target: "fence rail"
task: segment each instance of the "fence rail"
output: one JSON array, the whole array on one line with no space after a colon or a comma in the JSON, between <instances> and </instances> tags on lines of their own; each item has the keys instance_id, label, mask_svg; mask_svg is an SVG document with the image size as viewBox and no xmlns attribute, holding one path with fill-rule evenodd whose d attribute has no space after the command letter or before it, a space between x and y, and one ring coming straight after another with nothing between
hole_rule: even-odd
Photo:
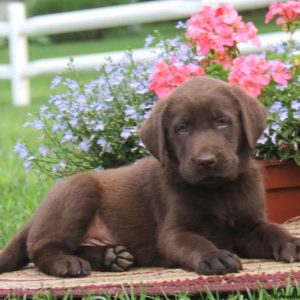
<instances>
[{"instance_id":1,"label":"fence rail","mask_svg":"<svg viewBox=\"0 0 300 300\"><path fill-rule=\"evenodd\" d=\"M43 74L55 73L60 72L65 70L70 58L66 57L36 60L29 62L28 57L28 46L27 37L42 34L50 34L81 31L85 30L103 28L170 20L184 18L199 10L204 5L216 6L220 1L216 0L175 0L161 1L155 1L84 10L72 12L47 15L26 18L25 9L25 4L22 2L9 2L7 7L8 11L8 22L0 22L0 37L7 37L9 41L10 65L0 65L0 79L10 79L12 83L12 97L14 105L28 105L30 101L29 78ZM76 56L72 57L78 70L91 70L105 61L108 56L114 61L120 60L124 56L124 51L117 51L113 52ZM237 0L228 0L225 2L230 2L239 10L244 10L265 7L273 1L271 0L253 0L249 1ZM132 56L137 60L152 60L155 56L153 49L135 49ZM264 48L267 45L283 38L279 32L275 34L261 35L261 40ZM255 51L255 48L245 45L241 46L243 52ZM295 36L300 40L300 30Z\"/></svg>"}]
</instances>

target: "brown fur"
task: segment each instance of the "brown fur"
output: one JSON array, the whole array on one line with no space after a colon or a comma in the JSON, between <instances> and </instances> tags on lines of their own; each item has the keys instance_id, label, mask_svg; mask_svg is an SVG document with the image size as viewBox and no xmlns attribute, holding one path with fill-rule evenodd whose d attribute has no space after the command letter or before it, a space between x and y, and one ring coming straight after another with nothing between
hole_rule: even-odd
<instances>
[{"instance_id":1,"label":"brown fur","mask_svg":"<svg viewBox=\"0 0 300 300\"><path fill-rule=\"evenodd\" d=\"M239 257L268 258L289 262L300 259L300 242L279 226L266 221L264 203L264 190L258 166L251 158L256 141L266 125L266 114L261 104L238 88L214 79L202 77L192 79L178 88L167 99L160 99L141 129L141 139L153 156L124 167L88 174L78 174L59 184L50 192L30 221L0 255L0 272L11 271L21 267L30 260L46 273L58 276L85 276L93 269L125 270L132 265L132 253L136 266L159 266L180 267L203 274L222 274L230 272L238 272L241 268ZM108 246L124 245L109 251L105 254Z\"/></svg>"}]
</instances>

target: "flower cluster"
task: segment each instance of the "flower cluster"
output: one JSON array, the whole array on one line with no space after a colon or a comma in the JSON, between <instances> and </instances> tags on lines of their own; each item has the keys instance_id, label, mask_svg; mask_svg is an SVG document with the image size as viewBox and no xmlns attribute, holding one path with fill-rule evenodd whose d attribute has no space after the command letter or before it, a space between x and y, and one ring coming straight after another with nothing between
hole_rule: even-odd
<instances>
[{"instance_id":1,"label":"flower cluster","mask_svg":"<svg viewBox=\"0 0 300 300\"><path fill-rule=\"evenodd\" d=\"M298 24L300 20L300 2L298 1L289 1L287 2L275 2L271 3L268 13L267 13L265 18L265 22L268 23L276 16L278 16L276 23L277 25L281 25L284 31L289 31L293 33L295 31Z\"/></svg>"},{"instance_id":2,"label":"flower cluster","mask_svg":"<svg viewBox=\"0 0 300 300\"><path fill-rule=\"evenodd\" d=\"M269 109L268 125L263 134L257 142L257 157L264 159L268 159L271 157L281 158L283 160L291 159L292 158L300 165L299 155L298 154L300 146L300 99L291 101L291 105L287 105L279 101L274 102Z\"/></svg>"},{"instance_id":3,"label":"flower cluster","mask_svg":"<svg viewBox=\"0 0 300 300\"><path fill-rule=\"evenodd\" d=\"M291 76L290 72L286 69L286 65L277 59L269 60L258 55L238 56L239 51L236 43L244 43L251 42L258 47L260 43L257 36L257 30L252 22L244 23L238 13L230 4L221 3L215 8L204 6L202 10L192 16L187 22L185 36L188 39L176 39L171 42L159 43L158 48L164 48L163 55L163 61L157 63L152 78L150 89L155 92L158 97L163 97L179 85L190 77L197 76L205 74L225 80L231 83L241 85L247 92L256 97L260 95L263 91L264 87L274 82L282 86L286 86ZM178 50L176 51L172 44L176 44ZM191 63L193 72L191 72Z\"/></svg>"},{"instance_id":4,"label":"flower cluster","mask_svg":"<svg viewBox=\"0 0 300 300\"><path fill-rule=\"evenodd\" d=\"M149 89L156 92L157 97L162 97L166 95L172 91L176 87L183 83L190 78L194 76L204 76L204 70L201 66L193 64L184 64L179 62L177 63L167 63L166 61L162 60L155 65L155 70L151 76L151 82L149 86Z\"/></svg>"},{"instance_id":5,"label":"flower cluster","mask_svg":"<svg viewBox=\"0 0 300 300\"><path fill-rule=\"evenodd\" d=\"M24 144L18 142L15 148L27 169L35 169L48 174L52 174L58 177L69 175L79 170L97 169L117 166L128 163L145 156L146 150L140 145L138 137L138 127L151 108L156 98L148 89L150 68L147 64L135 63L130 56L117 64L113 64L109 61L99 69L99 77L85 85L81 85L77 80L56 76L52 82L51 88L60 91L49 99L49 106L42 106L35 120L25 123L24 126L31 126L41 133L42 145L35 151L31 150Z\"/></svg>"},{"instance_id":6,"label":"flower cluster","mask_svg":"<svg viewBox=\"0 0 300 300\"><path fill-rule=\"evenodd\" d=\"M251 41L254 45L259 46L260 44L257 35L257 30L252 22L245 23L231 4L220 3L216 9L209 6L205 6L197 13L192 16L187 22L188 25L186 33L186 37L191 39L196 44L198 53L203 55L212 54L216 56L220 61L224 61L231 48L236 47L236 44L240 42L244 43Z\"/></svg>"},{"instance_id":7,"label":"flower cluster","mask_svg":"<svg viewBox=\"0 0 300 300\"><path fill-rule=\"evenodd\" d=\"M260 95L264 87L269 84L271 80L273 80L280 85L284 87L288 85L288 81L291 77L291 73L285 70L286 69L285 64L278 60L269 61L264 58L258 55L254 55L242 56L238 57L234 60L228 79L230 83L237 84L241 86L250 94L256 97Z\"/></svg>"}]
</instances>

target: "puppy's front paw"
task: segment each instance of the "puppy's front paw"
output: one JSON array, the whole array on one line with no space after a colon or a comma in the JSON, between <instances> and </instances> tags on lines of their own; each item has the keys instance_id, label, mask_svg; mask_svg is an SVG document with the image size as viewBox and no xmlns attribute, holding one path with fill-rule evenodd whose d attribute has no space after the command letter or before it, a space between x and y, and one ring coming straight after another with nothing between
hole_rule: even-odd
<instances>
[{"instance_id":1,"label":"puppy's front paw","mask_svg":"<svg viewBox=\"0 0 300 300\"><path fill-rule=\"evenodd\" d=\"M284 262L289 263L300 261L300 238L296 238L288 242L284 242L276 244L273 249L273 254L276 260Z\"/></svg>"},{"instance_id":2,"label":"puppy's front paw","mask_svg":"<svg viewBox=\"0 0 300 300\"><path fill-rule=\"evenodd\" d=\"M61 277L81 277L88 276L91 272L91 267L88 261L82 259L78 257L69 255L61 255L61 256L54 260L53 263L49 263L50 265L46 273L48 273L51 275Z\"/></svg>"},{"instance_id":3,"label":"puppy's front paw","mask_svg":"<svg viewBox=\"0 0 300 300\"><path fill-rule=\"evenodd\" d=\"M213 252L206 255L202 258L197 267L196 271L198 274L209 275L219 275L229 273L240 272L238 271L242 270L242 266L241 262L239 258L236 254L229 252L225 250L219 250L214 252Z\"/></svg>"},{"instance_id":4,"label":"puppy's front paw","mask_svg":"<svg viewBox=\"0 0 300 300\"><path fill-rule=\"evenodd\" d=\"M104 255L104 263L105 265L108 269L110 271L120 272L128 270L134 263L134 258L127 250L124 246L112 246L107 248Z\"/></svg>"}]
</instances>

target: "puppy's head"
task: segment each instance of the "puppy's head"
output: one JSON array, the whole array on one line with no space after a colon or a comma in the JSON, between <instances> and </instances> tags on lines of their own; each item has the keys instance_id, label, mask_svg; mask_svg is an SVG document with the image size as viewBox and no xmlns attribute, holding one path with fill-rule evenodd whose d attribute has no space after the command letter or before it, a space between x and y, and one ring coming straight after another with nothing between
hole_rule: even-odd
<instances>
[{"instance_id":1,"label":"puppy's head","mask_svg":"<svg viewBox=\"0 0 300 300\"><path fill-rule=\"evenodd\" d=\"M256 141L262 133L266 124L266 115L264 107L258 101L247 94L240 88L215 79L204 77L198 77L190 80L176 89L165 99L160 99L153 109L150 115L141 128L141 139L151 154L157 158L163 165L175 167L182 179L191 184L209 185L236 178L253 153Z\"/></svg>"}]
</instances>

